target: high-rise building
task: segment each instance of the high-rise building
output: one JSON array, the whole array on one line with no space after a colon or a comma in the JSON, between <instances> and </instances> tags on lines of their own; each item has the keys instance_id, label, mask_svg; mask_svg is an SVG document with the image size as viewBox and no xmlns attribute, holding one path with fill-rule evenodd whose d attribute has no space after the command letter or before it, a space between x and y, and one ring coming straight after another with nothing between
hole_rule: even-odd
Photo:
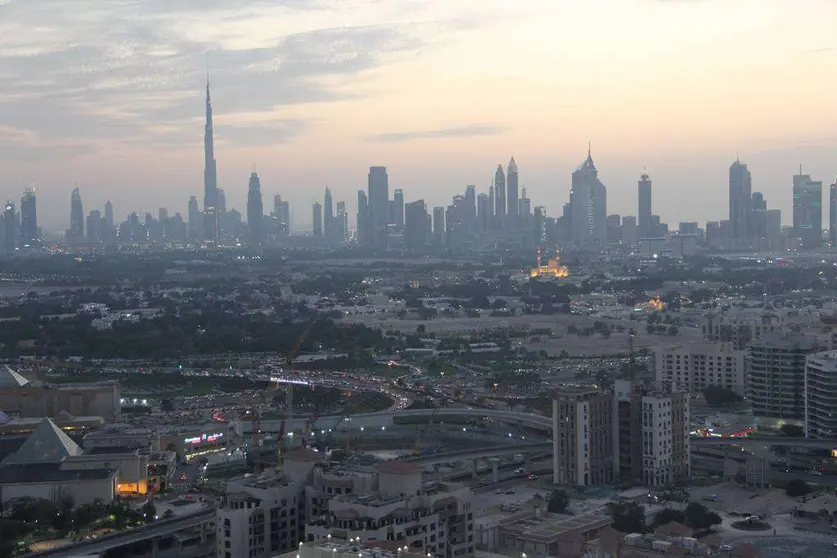
<instances>
[{"instance_id":1,"label":"high-rise building","mask_svg":"<svg viewBox=\"0 0 837 558\"><path fill-rule=\"evenodd\" d=\"M204 139L205 151L204 190L204 209L210 207L217 208L217 171L216 162L214 154L214 140L213 117L211 101L209 80L207 79L206 87L205 110L205 135Z\"/></svg>"},{"instance_id":2,"label":"high-rise building","mask_svg":"<svg viewBox=\"0 0 837 558\"><path fill-rule=\"evenodd\" d=\"M465 190L464 201L465 216L466 226L466 230L471 233L476 231L478 227L477 222L477 204L476 189L475 185L467 185Z\"/></svg>"},{"instance_id":3,"label":"high-rise building","mask_svg":"<svg viewBox=\"0 0 837 558\"><path fill-rule=\"evenodd\" d=\"M393 217L392 221L399 230L404 228L405 224L405 209L404 194L402 189L395 189L393 195Z\"/></svg>"},{"instance_id":4,"label":"high-rise building","mask_svg":"<svg viewBox=\"0 0 837 558\"><path fill-rule=\"evenodd\" d=\"M68 233L68 240L72 243L77 243L82 241L84 237L84 216L82 200L78 186L72 190L71 197L70 226Z\"/></svg>"},{"instance_id":5,"label":"high-rise building","mask_svg":"<svg viewBox=\"0 0 837 558\"><path fill-rule=\"evenodd\" d=\"M617 214L607 216L606 221L606 239L608 244L618 244L622 242L621 220L621 216Z\"/></svg>"},{"instance_id":6,"label":"high-rise building","mask_svg":"<svg viewBox=\"0 0 837 558\"><path fill-rule=\"evenodd\" d=\"M637 246L640 237L637 217L633 216L624 216L622 219L622 243L629 246Z\"/></svg>"},{"instance_id":7,"label":"high-rise building","mask_svg":"<svg viewBox=\"0 0 837 558\"><path fill-rule=\"evenodd\" d=\"M730 167L729 172L729 220L731 228L732 238L743 240L749 238L752 207L752 178L746 164L742 164L738 158Z\"/></svg>"},{"instance_id":8,"label":"high-rise building","mask_svg":"<svg viewBox=\"0 0 837 558\"><path fill-rule=\"evenodd\" d=\"M495 205L494 209L495 213L495 217L498 227L502 227L505 220L507 211L506 206L506 177L502 165L498 165L497 169L494 176L494 195Z\"/></svg>"},{"instance_id":9,"label":"high-rise building","mask_svg":"<svg viewBox=\"0 0 837 558\"><path fill-rule=\"evenodd\" d=\"M188 203L188 233L189 239L193 242L199 242L202 238L202 233L203 229L202 224L202 216L198 207L198 202L196 196L191 196ZM106 221L107 219L107 205L106 207Z\"/></svg>"},{"instance_id":10,"label":"high-rise building","mask_svg":"<svg viewBox=\"0 0 837 558\"><path fill-rule=\"evenodd\" d=\"M371 245L372 241L372 224L370 212L368 196L363 190L359 190L357 195L358 199L357 204L358 208L357 217L357 242L361 245Z\"/></svg>"},{"instance_id":11,"label":"high-rise building","mask_svg":"<svg viewBox=\"0 0 837 558\"><path fill-rule=\"evenodd\" d=\"M477 220L476 231L483 232L489 230L492 217L492 213L490 210L490 202L488 194L480 193L477 198Z\"/></svg>"},{"instance_id":12,"label":"high-rise building","mask_svg":"<svg viewBox=\"0 0 837 558\"><path fill-rule=\"evenodd\" d=\"M516 221L519 214L519 175L517 166L513 156L510 160L507 169L507 213L511 221Z\"/></svg>"},{"instance_id":13,"label":"high-rise building","mask_svg":"<svg viewBox=\"0 0 837 558\"><path fill-rule=\"evenodd\" d=\"M108 229L113 230L113 205L109 200L105 202L105 225Z\"/></svg>"},{"instance_id":14,"label":"high-rise building","mask_svg":"<svg viewBox=\"0 0 837 558\"><path fill-rule=\"evenodd\" d=\"M348 238L348 213L346 208L346 204L343 200L336 204L336 217L335 226L337 231L335 237L337 242L343 244Z\"/></svg>"},{"instance_id":15,"label":"high-rise building","mask_svg":"<svg viewBox=\"0 0 837 558\"><path fill-rule=\"evenodd\" d=\"M413 251L423 251L427 246L427 242L429 237L427 208L424 200L418 200L405 205L404 243L406 248Z\"/></svg>"},{"instance_id":16,"label":"high-rise building","mask_svg":"<svg viewBox=\"0 0 837 558\"><path fill-rule=\"evenodd\" d=\"M709 342L704 341L655 350L655 371L658 385L690 393L699 393L709 386L720 386L736 392L741 396L745 396L745 350L736 350L731 342Z\"/></svg>"},{"instance_id":17,"label":"high-rise building","mask_svg":"<svg viewBox=\"0 0 837 558\"><path fill-rule=\"evenodd\" d=\"M323 218L322 205L318 202L314 202L312 206L313 228L312 226L313 235L316 237L323 237Z\"/></svg>"},{"instance_id":18,"label":"high-rise building","mask_svg":"<svg viewBox=\"0 0 837 558\"><path fill-rule=\"evenodd\" d=\"M812 181L810 175L802 174L800 169L800 174L793 176L793 227L795 237L800 240L804 248L816 248L821 246L822 240L822 181Z\"/></svg>"},{"instance_id":19,"label":"high-rise building","mask_svg":"<svg viewBox=\"0 0 837 558\"><path fill-rule=\"evenodd\" d=\"M553 483L561 485L590 486L612 484L615 476L613 429L613 395L591 387L568 387L558 389L553 399Z\"/></svg>"},{"instance_id":20,"label":"high-rise building","mask_svg":"<svg viewBox=\"0 0 837 558\"><path fill-rule=\"evenodd\" d=\"M103 228L104 222L100 210L91 210L87 218L87 225L86 229L87 235L87 240L91 243L100 243L103 239Z\"/></svg>"},{"instance_id":21,"label":"high-rise building","mask_svg":"<svg viewBox=\"0 0 837 558\"><path fill-rule=\"evenodd\" d=\"M20 210L21 218L21 233L20 244L22 248L34 248L39 246L40 242L40 237L37 220L37 201L34 189L27 189L21 200L21 206Z\"/></svg>"},{"instance_id":22,"label":"high-rise building","mask_svg":"<svg viewBox=\"0 0 837 558\"><path fill-rule=\"evenodd\" d=\"M495 209L496 205L495 200L495 188L493 183L489 186L488 199L489 209L488 214L489 218L488 222L489 224L489 228L493 228L495 224Z\"/></svg>"},{"instance_id":23,"label":"high-rise building","mask_svg":"<svg viewBox=\"0 0 837 558\"><path fill-rule=\"evenodd\" d=\"M837 414L833 413L835 402L837 398L837 351L828 351L808 355L806 359L805 380L805 435L810 438L831 439L837 437Z\"/></svg>"},{"instance_id":24,"label":"high-rise building","mask_svg":"<svg viewBox=\"0 0 837 558\"><path fill-rule=\"evenodd\" d=\"M274 196L274 208L273 212L277 222L277 229L276 234L278 238L287 238L290 234L290 218L289 201L283 201L281 195L277 193Z\"/></svg>"},{"instance_id":25,"label":"high-rise building","mask_svg":"<svg viewBox=\"0 0 837 558\"><path fill-rule=\"evenodd\" d=\"M324 236L328 242L335 242L335 233L336 233L334 221L334 208L332 196L330 189L326 186L325 190L323 208L323 224Z\"/></svg>"},{"instance_id":26,"label":"high-rise building","mask_svg":"<svg viewBox=\"0 0 837 558\"><path fill-rule=\"evenodd\" d=\"M792 333L784 335L772 335L751 343L747 375L749 383L748 390L748 399L752 405L753 415L757 428L777 428L784 424L793 424L804 427L805 411L805 391L806 357L811 354L828 350L823 341L813 336Z\"/></svg>"},{"instance_id":27,"label":"high-rise building","mask_svg":"<svg viewBox=\"0 0 837 558\"><path fill-rule=\"evenodd\" d=\"M252 246L260 246L264 244L266 237L264 222L263 198L260 186L260 180L257 172L252 172L249 179L248 190L247 213L247 225L249 233L249 244Z\"/></svg>"},{"instance_id":28,"label":"high-rise building","mask_svg":"<svg viewBox=\"0 0 837 558\"><path fill-rule=\"evenodd\" d=\"M837 247L837 178L830 186L829 193L829 240L832 247Z\"/></svg>"},{"instance_id":29,"label":"high-rise building","mask_svg":"<svg viewBox=\"0 0 837 558\"><path fill-rule=\"evenodd\" d=\"M613 450L615 463L621 482L639 483L650 486L669 485L688 478L690 473L690 432L689 404L688 393L653 390L648 389L637 381L620 379L614 382L613 394L614 400L613 423L614 441Z\"/></svg>"},{"instance_id":30,"label":"high-rise building","mask_svg":"<svg viewBox=\"0 0 837 558\"><path fill-rule=\"evenodd\" d=\"M3 216L3 249L4 253L12 253L17 249L18 233L18 219L14 203L12 202L7 202L4 209Z\"/></svg>"},{"instance_id":31,"label":"high-rise building","mask_svg":"<svg viewBox=\"0 0 837 558\"><path fill-rule=\"evenodd\" d=\"M446 231L445 218L445 208L441 206L437 206L433 208L433 218L432 222L433 232L433 244L436 249L445 246Z\"/></svg>"},{"instance_id":32,"label":"high-rise building","mask_svg":"<svg viewBox=\"0 0 837 558\"><path fill-rule=\"evenodd\" d=\"M371 225L371 245L377 249L385 249L387 245L387 226L390 220L388 175L386 167L380 166L374 166L369 168L368 179L368 209Z\"/></svg>"},{"instance_id":33,"label":"high-rise building","mask_svg":"<svg viewBox=\"0 0 837 558\"><path fill-rule=\"evenodd\" d=\"M606 239L606 188L598 178L598 172L593 162L590 149L586 159L572 174L572 189L570 193L570 238L579 246L602 246Z\"/></svg>"},{"instance_id":34,"label":"high-rise building","mask_svg":"<svg viewBox=\"0 0 837 558\"><path fill-rule=\"evenodd\" d=\"M649 238L653 236L650 229L650 221L652 213L652 181L647 173L643 172L638 183L638 202L637 225L640 238Z\"/></svg>"}]
</instances>

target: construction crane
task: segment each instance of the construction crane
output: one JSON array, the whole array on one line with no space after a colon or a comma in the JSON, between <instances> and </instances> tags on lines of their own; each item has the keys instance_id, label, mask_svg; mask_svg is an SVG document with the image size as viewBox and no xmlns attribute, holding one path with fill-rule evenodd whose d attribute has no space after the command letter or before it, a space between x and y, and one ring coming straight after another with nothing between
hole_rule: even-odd
<instances>
[{"instance_id":1,"label":"construction crane","mask_svg":"<svg viewBox=\"0 0 837 558\"><path fill-rule=\"evenodd\" d=\"M286 429L286 422L293 412L293 384L288 383L286 387L286 401L282 416L277 442L277 467L281 473L284 469L284 449ZM294 345L285 358L285 365L289 368L293 365L301 350L303 344L313 329L316 322L316 317L309 320L300 336L296 340ZM276 390L279 386L278 380L276 384Z\"/></svg>"},{"instance_id":2,"label":"construction crane","mask_svg":"<svg viewBox=\"0 0 837 558\"><path fill-rule=\"evenodd\" d=\"M429 418L427 423L417 439L416 444L414 449L410 454L417 457L422 454L422 444L424 439L426 435L429 431L433 423L435 417L442 405L438 405L440 406L435 407Z\"/></svg>"}]
</instances>

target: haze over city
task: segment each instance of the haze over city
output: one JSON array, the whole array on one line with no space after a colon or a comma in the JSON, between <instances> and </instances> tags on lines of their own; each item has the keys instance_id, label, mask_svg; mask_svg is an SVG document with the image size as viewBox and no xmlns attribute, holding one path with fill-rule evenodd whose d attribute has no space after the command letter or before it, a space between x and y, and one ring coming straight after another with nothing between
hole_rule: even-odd
<instances>
[{"instance_id":1,"label":"haze over city","mask_svg":"<svg viewBox=\"0 0 837 558\"><path fill-rule=\"evenodd\" d=\"M753 173L753 185L790 221L792 175L800 169L828 185L836 174L833 97L837 82L832 24L837 18L837 4L825 0L668 1L657 0L511 3L500 1L266 1L0 0L0 74L6 78L0 97L0 194L15 201L29 185L37 184L40 222L48 229L67 227L70 192L77 183L90 209L112 199L119 216L166 207L185 213L188 196L203 194L204 87L208 67L211 76L219 186L225 189L229 207L246 208L247 177L255 164L266 196L278 191L295 207L294 224L310 223L309 205L328 187L355 212L355 191L364 188L369 165L387 165L391 188L403 189L407 197L441 205L468 183L486 192L496 166L514 155L530 197L556 215L569 197L571 171L585 159L588 140L609 196L609 212L628 214L636 212L636 181L645 166L655 182L655 211L668 221L726 219L728 170L737 153Z\"/></svg>"}]
</instances>

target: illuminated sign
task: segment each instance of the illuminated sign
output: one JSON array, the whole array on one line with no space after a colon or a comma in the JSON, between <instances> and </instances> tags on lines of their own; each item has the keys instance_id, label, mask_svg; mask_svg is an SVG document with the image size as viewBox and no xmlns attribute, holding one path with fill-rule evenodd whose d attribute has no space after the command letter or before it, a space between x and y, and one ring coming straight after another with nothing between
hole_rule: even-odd
<instances>
[{"instance_id":1,"label":"illuminated sign","mask_svg":"<svg viewBox=\"0 0 837 558\"><path fill-rule=\"evenodd\" d=\"M196 445L202 443L213 443L224 436L224 433L204 434L194 437L184 439L184 443L190 445Z\"/></svg>"}]
</instances>

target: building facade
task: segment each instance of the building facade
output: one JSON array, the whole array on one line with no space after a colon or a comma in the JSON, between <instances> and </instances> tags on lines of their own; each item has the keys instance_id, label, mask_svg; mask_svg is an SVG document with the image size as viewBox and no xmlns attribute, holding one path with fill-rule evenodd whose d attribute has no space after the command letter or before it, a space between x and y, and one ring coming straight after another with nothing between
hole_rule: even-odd
<instances>
[{"instance_id":1,"label":"building facade","mask_svg":"<svg viewBox=\"0 0 837 558\"><path fill-rule=\"evenodd\" d=\"M611 394L589 387L566 387L555 393L553 400L553 476L555 484L567 484L585 486L611 484L615 477L615 464L613 452L613 406L614 400Z\"/></svg>"},{"instance_id":2,"label":"building facade","mask_svg":"<svg viewBox=\"0 0 837 558\"><path fill-rule=\"evenodd\" d=\"M734 391L742 396L746 393L745 370L745 351L733 349L733 342L701 342L655 350L655 372L658 385L667 386L673 389L690 393L698 393L709 386L720 386Z\"/></svg>"}]
</instances>

